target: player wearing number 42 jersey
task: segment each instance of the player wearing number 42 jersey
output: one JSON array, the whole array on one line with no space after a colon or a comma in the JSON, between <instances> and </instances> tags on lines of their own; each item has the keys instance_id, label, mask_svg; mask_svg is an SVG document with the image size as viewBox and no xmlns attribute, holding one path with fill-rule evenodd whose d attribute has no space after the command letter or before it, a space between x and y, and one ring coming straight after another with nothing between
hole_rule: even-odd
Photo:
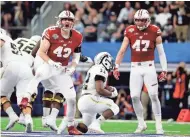
<instances>
[{"instance_id":1,"label":"player wearing number 42 jersey","mask_svg":"<svg viewBox=\"0 0 190 137\"><path fill-rule=\"evenodd\" d=\"M80 32L73 29L75 18L73 14L69 11L62 11L57 18L58 18L57 25L47 28L42 35L41 45L36 55L43 59L44 63L37 68L35 72L35 77L30 83L28 87L28 91L22 100L22 107L25 107L27 103L31 101L31 95L37 94L37 87L40 81L50 79L51 83L52 83L58 88L55 90L51 113L48 117L46 123L50 128L56 131L58 129L56 125L56 118L59 112L60 107L63 102L63 95L66 99L67 105L67 113L64 122L68 124L68 130L69 134L81 134L74 126L74 119L76 108L76 92L74 88L71 76L74 72L78 63L79 63L81 51L81 45L83 38ZM70 67L68 65L69 60L72 55L72 63Z\"/></svg>"},{"instance_id":2,"label":"player wearing number 42 jersey","mask_svg":"<svg viewBox=\"0 0 190 137\"><path fill-rule=\"evenodd\" d=\"M142 105L140 101L140 96L143 83L145 84L148 90L149 95L152 102L152 109L155 117L156 123L156 134L162 134L164 133L161 122L161 109L160 102L158 98L158 85L157 76L154 64L154 52L155 48L157 48L159 55L160 62L162 67L162 72L158 78L160 82L166 79L167 69L167 62L165 54L162 43L161 32L157 26L150 24L150 18L149 14L147 10L142 9L135 12L134 19L135 25L132 25L126 28L124 36L123 42L116 58L116 67L113 74L116 79L119 79L119 73L118 69L120 64L121 63L128 45L130 45L131 53L131 63L130 84L130 88L132 100L134 108L138 121L138 126L135 133L140 133L145 130L146 130L147 126L144 120L143 115L143 109Z\"/></svg>"}]
</instances>

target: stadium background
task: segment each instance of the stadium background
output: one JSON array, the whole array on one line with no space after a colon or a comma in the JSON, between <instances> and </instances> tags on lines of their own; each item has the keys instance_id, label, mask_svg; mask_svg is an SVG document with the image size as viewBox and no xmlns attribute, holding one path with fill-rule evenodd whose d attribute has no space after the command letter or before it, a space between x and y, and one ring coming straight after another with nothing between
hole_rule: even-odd
<instances>
[{"instance_id":1,"label":"stadium background","mask_svg":"<svg viewBox=\"0 0 190 137\"><path fill-rule=\"evenodd\" d=\"M99 52L106 51L110 53L115 58L120 47L123 36L123 32L126 26L133 24L133 16L136 11L141 8L147 9L150 12L152 23L161 27L164 46L168 63L169 78L171 76L170 84L166 83L159 83L159 97L161 102L163 119L168 120L176 120L180 110L190 108L190 100L188 103L188 97L190 94L190 85L189 81L190 75L190 53L189 49L190 43L190 8L190 2L157 2L159 1L151 2L134 2L136 1L128 2L110 2L60 2L38 1L8 2L1 1L1 26L11 34L12 38L23 37L29 38L33 35L41 35L44 29L49 26L54 25L56 21L55 17L63 10L69 10L73 12L77 20L75 28L82 33L84 37L84 41L82 45L82 52L83 54L92 58ZM109 85L116 86L123 96L125 96L125 100L129 105L128 107L124 106L119 98L115 98L115 101L118 101L121 109L120 114L113 119L135 119L135 115L132 106L130 98L129 80L130 60L130 50L128 50L121 66L121 76L119 81L116 81L111 74L109 80ZM84 77L89 65L84 63L80 63L76 73L73 77L75 83L78 96L80 96L80 91ZM175 77L175 72L177 72L179 66L183 66L185 78L184 85L184 93L182 97L174 97L174 93L179 79ZM42 101L43 87L39 84L39 93L34 105L33 116L42 116ZM12 94L11 99L15 111L19 114L20 110L16 105L16 100L15 93ZM186 34L187 38L177 36L179 32L178 26L184 28L188 31L182 33ZM155 60L158 74L161 70L161 66L159 64L159 59L156 51L156 56ZM149 102L148 106L147 119L149 120L154 119L151 114L151 105ZM64 108L62 108L58 116L63 116L64 112ZM173 22L176 15L177 20L175 25ZM7 116L3 111L0 116ZM80 117L79 112L76 117ZM167 87L171 84L171 88ZM184 62L185 64L181 63L179 62Z\"/></svg>"}]
</instances>

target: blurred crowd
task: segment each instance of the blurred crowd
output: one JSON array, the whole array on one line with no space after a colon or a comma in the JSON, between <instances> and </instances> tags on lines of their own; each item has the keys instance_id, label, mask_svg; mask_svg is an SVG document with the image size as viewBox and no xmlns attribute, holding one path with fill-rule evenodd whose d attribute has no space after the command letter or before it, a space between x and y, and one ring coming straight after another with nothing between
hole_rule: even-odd
<instances>
[{"instance_id":1,"label":"blurred crowd","mask_svg":"<svg viewBox=\"0 0 190 137\"><path fill-rule=\"evenodd\" d=\"M64 3L64 10L70 10L75 14L77 21L75 28L80 31L84 35L85 41L96 41L101 42L105 41L114 42L121 41L123 38L123 32L127 26L133 24L133 17L135 12L139 9L143 8L148 10L150 14L152 23L160 27L162 31L163 41L166 42L183 42L187 41L187 37L189 27L190 19L190 12L189 3L181 1L173 2L168 1L166 2L155 1L149 2L150 1L140 2L134 2L136 1L131 2L127 1L120 2L114 1L116 2L99 2L101 1L95 2L88 1L84 2L68 2Z\"/></svg>"},{"instance_id":2,"label":"blurred crowd","mask_svg":"<svg viewBox=\"0 0 190 137\"><path fill-rule=\"evenodd\" d=\"M17 37L22 35L22 30L23 32L24 26L25 28L37 12L39 12L39 9L44 2L40 1L1 1L1 27L9 31L13 38L17 38Z\"/></svg>"},{"instance_id":3,"label":"blurred crowd","mask_svg":"<svg viewBox=\"0 0 190 137\"><path fill-rule=\"evenodd\" d=\"M174 2L170 1L165 2L155 1L145 1L137 2L133 1L129 2L121 1L116 1L112 2L110 1L106 2L98 1L94 1L76 2L72 1L70 2L64 2L63 10L69 10L74 13L76 19L76 23L75 28L82 33L84 37L84 41L95 41L102 42L106 41L113 42L118 42L122 41L123 37L123 32L127 26L133 24L133 16L135 12L139 9L143 8L148 10L150 14L152 23L160 27L162 31L163 42L184 42L188 40L188 33L190 21L190 2L178 1ZM20 2L12 1L8 1L6 2L1 2L1 6L2 18L1 26L6 29L12 26L26 26L27 24L38 11L43 3L42 1L18 1Z\"/></svg>"}]
</instances>

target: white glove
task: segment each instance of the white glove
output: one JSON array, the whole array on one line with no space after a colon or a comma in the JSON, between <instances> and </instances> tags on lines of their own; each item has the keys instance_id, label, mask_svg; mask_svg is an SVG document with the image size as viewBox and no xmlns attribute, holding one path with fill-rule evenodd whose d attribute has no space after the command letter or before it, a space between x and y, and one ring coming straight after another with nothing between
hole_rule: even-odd
<instances>
[{"instance_id":1,"label":"white glove","mask_svg":"<svg viewBox=\"0 0 190 137\"><path fill-rule=\"evenodd\" d=\"M57 69L60 69L62 66L63 65L59 62L55 62L50 59L48 60L48 64L49 64Z\"/></svg>"},{"instance_id":2,"label":"white glove","mask_svg":"<svg viewBox=\"0 0 190 137\"><path fill-rule=\"evenodd\" d=\"M117 96L118 94L117 89L115 87L111 87L115 90L112 92L111 98L113 98Z\"/></svg>"},{"instance_id":3,"label":"white glove","mask_svg":"<svg viewBox=\"0 0 190 137\"><path fill-rule=\"evenodd\" d=\"M89 63L93 63L93 61L90 57L86 57L89 59L85 62Z\"/></svg>"},{"instance_id":4,"label":"white glove","mask_svg":"<svg viewBox=\"0 0 190 137\"><path fill-rule=\"evenodd\" d=\"M66 74L72 76L73 75L75 71L75 67L71 67L66 69Z\"/></svg>"}]
</instances>

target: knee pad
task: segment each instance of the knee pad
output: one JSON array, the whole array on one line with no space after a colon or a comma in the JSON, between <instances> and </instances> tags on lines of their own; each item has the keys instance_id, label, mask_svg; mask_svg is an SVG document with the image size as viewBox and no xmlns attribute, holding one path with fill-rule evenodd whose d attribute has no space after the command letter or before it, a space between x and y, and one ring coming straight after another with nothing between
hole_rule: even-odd
<instances>
[{"instance_id":1,"label":"knee pad","mask_svg":"<svg viewBox=\"0 0 190 137\"><path fill-rule=\"evenodd\" d=\"M45 90L42 100L45 101L53 101L53 93L51 91L47 90L46 92Z\"/></svg>"},{"instance_id":2,"label":"knee pad","mask_svg":"<svg viewBox=\"0 0 190 137\"><path fill-rule=\"evenodd\" d=\"M111 106L111 109L115 116L116 115L119 113L119 109L118 105L114 104Z\"/></svg>"},{"instance_id":3,"label":"knee pad","mask_svg":"<svg viewBox=\"0 0 190 137\"><path fill-rule=\"evenodd\" d=\"M10 102L7 98L6 96L1 96L0 102L1 100L1 105L2 107L5 103L9 102L10 104Z\"/></svg>"},{"instance_id":4,"label":"knee pad","mask_svg":"<svg viewBox=\"0 0 190 137\"><path fill-rule=\"evenodd\" d=\"M61 93L56 93L52 101L59 103L62 103L66 100L65 99Z\"/></svg>"}]
</instances>

